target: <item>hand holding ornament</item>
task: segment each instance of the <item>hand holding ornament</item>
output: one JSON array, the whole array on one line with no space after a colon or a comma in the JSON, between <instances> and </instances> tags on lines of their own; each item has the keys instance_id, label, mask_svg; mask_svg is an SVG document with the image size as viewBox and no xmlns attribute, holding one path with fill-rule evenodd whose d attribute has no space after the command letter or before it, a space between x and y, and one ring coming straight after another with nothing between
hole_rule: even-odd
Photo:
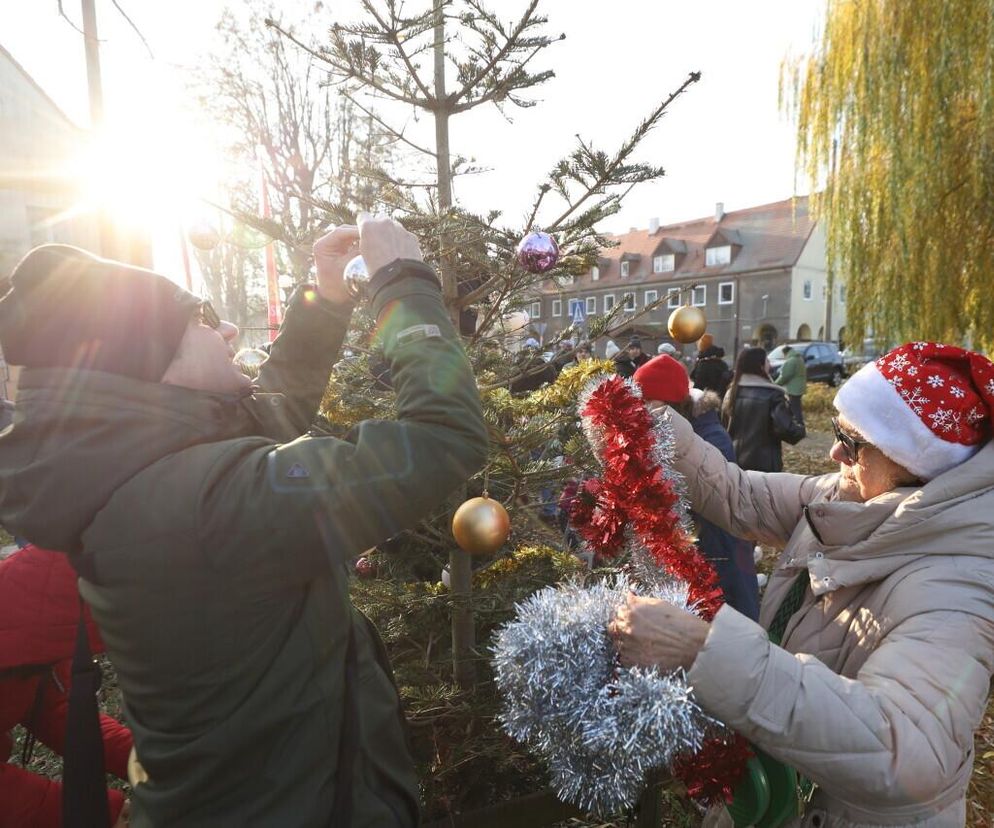
<instances>
[{"instance_id":1,"label":"hand holding ornament","mask_svg":"<svg viewBox=\"0 0 994 828\"><path fill-rule=\"evenodd\" d=\"M353 301L343 279L343 274L346 264L357 254L359 242L359 229L352 225L340 225L317 240L313 246L313 252L318 292L324 299L336 304L347 304Z\"/></svg>"},{"instance_id":2,"label":"hand holding ornament","mask_svg":"<svg viewBox=\"0 0 994 828\"><path fill-rule=\"evenodd\" d=\"M609 633L614 640L624 666L656 666L663 670L682 668L689 670L705 642L710 626L708 622L663 600L630 594L626 605L621 607L609 625Z\"/></svg>"},{"instance_id":3,"label":"hand holding ornament","mask_svg":"<svg viewBox=\"0 0 994 828\"><path fill-rule=\"evenodd\" d=\"M398 222L384 215L374 216L364 212L357 215L358 230L360 238L359 249L367 267L370 276L375 275L378 270L398 259L411 259L423 262L423 257L417 237L408 231Z\"/></svg>"}]
</instances>

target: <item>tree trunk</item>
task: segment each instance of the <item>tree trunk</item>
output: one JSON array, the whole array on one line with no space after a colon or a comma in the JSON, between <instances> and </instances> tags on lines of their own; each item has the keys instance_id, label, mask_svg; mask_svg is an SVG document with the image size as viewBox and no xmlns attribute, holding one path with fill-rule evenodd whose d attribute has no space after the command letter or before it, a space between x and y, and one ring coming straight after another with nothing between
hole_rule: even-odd
<instances>
[{"instance_id":1,"label":"tree trunk","mask_svg":"<svg viewBox=\"0 0 994 828\"><path fill-rule=\"evenodd\" d=\"M459 312L455 304L458 292L455 270L452 265L451 245L446 227L452 202L448 123L449 114L445 88L445 56L443 0L434 0L434 89L437 105L435 110L436 156L438 195L438 207L441 220L439 239L439 257L443 295L451 314L454 326L459 330ZM453 545L449 560L450 588L452 600L451 630L452 634L453 672L456 685L469 690L475 682L475 666L473 661L475 645L475 629L472 606L471 584L472 572L470 555ZM466 487L460 487L455 497L458 501L465 500Z\"/></svg>"}]
</instances>

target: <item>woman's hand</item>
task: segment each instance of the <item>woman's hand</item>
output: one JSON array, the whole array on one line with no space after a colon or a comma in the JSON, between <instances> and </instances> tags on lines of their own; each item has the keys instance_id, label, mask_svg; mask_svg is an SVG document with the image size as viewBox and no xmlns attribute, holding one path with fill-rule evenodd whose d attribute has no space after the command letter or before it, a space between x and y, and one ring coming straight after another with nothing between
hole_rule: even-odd
<instances>
[{"instance_id":1,"label":"woman's hand","mask_svg":"<svg viewBox=\"0 0 994 828\"><path fill-rule=\"evenodd\" d=\"M706 639L710 626L706 621L665 601L629 594L627 604L620 608L608 628L625 666L656 666L664 670L671 670L680 667L687 669L691 667Z\"/></svg>"}]
</instances>

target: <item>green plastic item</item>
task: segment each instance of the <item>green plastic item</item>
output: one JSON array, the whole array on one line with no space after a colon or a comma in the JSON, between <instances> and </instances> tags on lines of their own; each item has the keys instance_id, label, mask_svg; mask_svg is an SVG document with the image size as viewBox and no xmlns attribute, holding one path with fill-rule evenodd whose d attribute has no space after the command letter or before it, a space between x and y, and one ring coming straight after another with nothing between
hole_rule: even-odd
<instances>
[{"instance_id":1,"label":"green plastic item","mask_svg":"<svg viewBox=\"0 0 994 828\"><path fill-rule=\"evenodd\" d=\"M740 780L733 793L733 800L725 807L737 828L757 825L769 808L771 796L770 785L763 766L757 755L748 760L746 767L746 775Z\"/></svg>"},{"instance_id":2,"label":"green plastic item","mask_svg":"<svg viewBox=\"0 0 994 828\"><path fill-rule=\"evenodd\" d=\"M756 755L764 770L770 789L770 800L768 808L759 821L755 822L756 828L778 828L799 815L798 777L795 769L769 756L761 751L756 750Z\"/></svg>"}]
</instances>

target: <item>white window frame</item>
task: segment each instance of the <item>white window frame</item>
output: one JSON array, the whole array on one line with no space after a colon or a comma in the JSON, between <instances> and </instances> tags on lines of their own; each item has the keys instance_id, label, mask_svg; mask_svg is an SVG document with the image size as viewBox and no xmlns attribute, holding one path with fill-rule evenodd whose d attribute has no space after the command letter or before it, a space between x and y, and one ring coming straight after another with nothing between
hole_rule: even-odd
<instances>
[{"instance_id":1,"label":"white window frame","mask_svg":"<svg viewBox=\"0 0 994 828\"><path fill-rule=\"evenodd\" d=\"M674 253L656 255L653 259L653 273L673 272L675 269L675 255Z\"/></svg>"},{"instance_id":2,"label":"white window frame","mask_svg":"<svg viewBox=\"0 0 994 828\"><path fill-rule=\"evenodd\" d=\"M680 305L680 298L681 292L680 288L675 287L667 288L667 309L677 309Z\"/></svg>"},{"instance_id":3,"label":"white window frame","mask_svg":"<svg viewBox=\"0 0 994 828\"><path fill-rule=\"evenodd\" d=\"M541 301L536 301L531 303L531 318L536 319L541 318L541 308L542 304Z\"/></svg>"},{"instance_id":4,"label":"white window frame","mask_svg":"<svg viewBox=\"0 0 994 828\"><path fill-rule=\"evenodd\" d=\"M590 296L585 298L586 312L587 316L593 315L597 313L596 306L597 302L595 296Z\"/></svg>"},{"instance_id":5,"label":"white window frame","mask_svg":"<svg viewBox=\"0 0 994 828\"><path fill-rule=\"evenodd\" d=\"M593 266L591 270L591 277L592 281L598 281L600 277L599 266Z\"/></svg>"},{"instance_id":6,"label":"white window frame","mask_svg":"<svg viewBox=\"0 0 994 828\"><path fill-rule=\"evenodd\" d=\"M692 305L696 307L704 307L707 303L707 285L697 285L693 287L692 300Z\"/></svg>"},{"instance_id":7,"label":"white window frame","mask_svg":"<svg viewBox=\"0 0 994 828\"><path fill-rule=\"evenodd\" d=\"M813 283L811 279L805 279L802 283L802 298L806 301L813 301Z\"/></svg>"},{"instance_id":8,"label":"white window frame","mask_svg":"<svg viewBox=\"0 0 994 828\"><path fill-rule=\"evenodd\" d=\"M722 282L718 284L718 305L727 305L734 304L735 298L735 282ZM727 300L722 297L722 290L727 287L730 288L730 295Z\"/></svg>"},{"instance_id":9,"label":"white window frame","mask_svg":"<svg viewBox=\"0 0 994 828\"><path fill-rule=\"evenodd\" d=\"M706 267L722 266L730 263L731 259L731 244L725 244L706 248Z\"/></svg>"},{"instance_id":10,"label":"white window frame","mask_svg":"<svg viewBox=\"0 0 994 828\"><path fill-rule=\"evenodd\" d=\"M562 317L562 299L552 299L552 317Z\"/></svg>"},{"instance_id":11,"label":"white window frame","mask_svg":"<svg viewBox=\"0 0 994 828\"><path fill-rule=\"evenodd\" d=\"M620 261L620 278L628 278L630 274L630 261L626 260Z\"/></svg>"},{"instance_id":12,"label":"white window frame","mask_svg":"<svg viewBox=\"0 0 994 828\"><path fill-rule=\"evenodd\" d=\"M623 310L626 312L632 312L636 310L637 305L635 292L626 292L623 296Z\"/></svg>"},{"instance_id":13,"label":"white window frame","mask_svg":"<svg viewBox=\"0 0 994 828\"><path fill-rule=\"evenodd\" d=\"M605 294L603 297L603 306L605 314L613 310L615 306L615 294Z\"/></svg>"},{"instance_id":14,"label":"white window frame","mask_svg":"<svg viewBox=\"0 0 994 828\"><path fill-rule=\"evenodd\" d=\"M658 300L658 291L653 289L651 290L645 290L644 294L644 298L643 305L645 307L650 305Z\"/></svg>"},{"instance_id":15,"label":"white window frame","mask_svg":"<svg viewBox=\"0 0 994 828\"><path fill-rule=\"evenodd\" d=\"M846 305L847 293L847 285L843 284L840 284L839 289L839 304Z\"/></svg>"}]
</instances>

